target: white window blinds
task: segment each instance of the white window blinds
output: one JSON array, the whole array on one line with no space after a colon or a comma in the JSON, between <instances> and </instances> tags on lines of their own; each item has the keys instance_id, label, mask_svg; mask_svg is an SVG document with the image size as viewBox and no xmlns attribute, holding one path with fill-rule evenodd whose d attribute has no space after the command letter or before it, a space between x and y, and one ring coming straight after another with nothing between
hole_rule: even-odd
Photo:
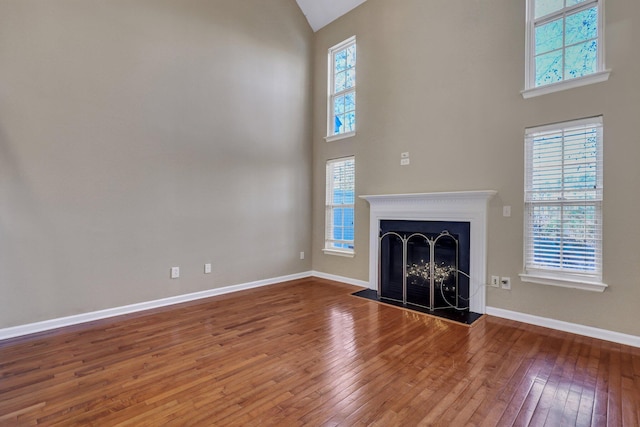
<instances>
[{"instance_id":1,"label":"white window blinds","mask_svg":"<svg viewBox=\"0 0 640 427\"><path fill-rule=\"evenodd\" d=\"M326 219L325 250L353 253L354 248L354 216L355 194L355 161L352 157L327 161L326 176Z\"/></svg>"},{"instance_id":2,"label":"white window blinds","mask_svg":"<svg viewBox=\"0 0 640 427\"><path fill-rule=\"evenodd\" d=\"M602 216L603 182L602 142L603 138L602 116L592 118L527 129L525 141L525 238L524 259L526 274L540 273L570 280L602 281Z\"/></svg>"}]
</instances>

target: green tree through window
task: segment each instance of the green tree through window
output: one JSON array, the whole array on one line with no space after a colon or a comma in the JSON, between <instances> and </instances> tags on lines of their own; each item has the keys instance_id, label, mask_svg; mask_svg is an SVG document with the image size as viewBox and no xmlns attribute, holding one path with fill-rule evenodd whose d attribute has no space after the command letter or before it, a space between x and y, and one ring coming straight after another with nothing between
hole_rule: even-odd
<instances>
[{"instance_id":1,"label":"green tree through window","mask_svg":"<svg viewBox=\"0 0 640 427\"><path fill-rule=\"evenodd\" d=\"M353 134L356 129L356 45L355 36L334 47L329 50L329 99L328 128L327 133L328 137L343 136L348 136Z\"/></svg>"},{"instance_id":2,"label":"green tree through window","mask_svg":"<svg viewBox=\"0 0 640 427\"><path fill-rule=\"evenodd\" d=\"M528 10L527 80L526 89L535 88L592 75L604 71L602 32L602 0L527 0Z\"/></svg>"}]
</instances>

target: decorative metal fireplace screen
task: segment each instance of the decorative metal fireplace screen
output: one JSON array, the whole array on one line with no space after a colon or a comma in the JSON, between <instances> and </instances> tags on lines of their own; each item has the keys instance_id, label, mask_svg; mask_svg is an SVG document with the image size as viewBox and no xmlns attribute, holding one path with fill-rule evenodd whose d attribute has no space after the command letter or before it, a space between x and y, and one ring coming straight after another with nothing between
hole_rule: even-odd
<instances>
[{"instance_id":1,"label":"decorative metal fireplace screen","mask_svg":"<svg viewBox=\"0 0 640 427\"><path fill-rule=\"evenodd\" d=\"M404 305L414 305L432 310L450 308L458 310L469 310L469 277L467 273L469 268L469 223L422 221L381 221L381 230L379 240L379 270L378 298L400 302Z\"/></svg>"}]
</instances>

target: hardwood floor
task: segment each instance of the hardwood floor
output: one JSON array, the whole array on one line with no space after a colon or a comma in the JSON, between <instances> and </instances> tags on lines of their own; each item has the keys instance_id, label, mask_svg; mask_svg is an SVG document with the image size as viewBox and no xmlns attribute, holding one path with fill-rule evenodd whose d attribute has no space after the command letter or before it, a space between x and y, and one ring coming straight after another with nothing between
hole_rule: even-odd
<instances>
[{"instance_id":1,"label":"hardwood floor","mask_svg":"<svg viewBox=\"0 0 640 427\"><path fill-rule=\"evenodd\" d=\"M0 425L231 425L326 426L343 425L410 426L414 425L543 426L637 426L640 422L640 349L485 316L471 328L348 295L357 288L318 279L306 279L224 296L0 342Z\"/></svg>"}]
</instances>

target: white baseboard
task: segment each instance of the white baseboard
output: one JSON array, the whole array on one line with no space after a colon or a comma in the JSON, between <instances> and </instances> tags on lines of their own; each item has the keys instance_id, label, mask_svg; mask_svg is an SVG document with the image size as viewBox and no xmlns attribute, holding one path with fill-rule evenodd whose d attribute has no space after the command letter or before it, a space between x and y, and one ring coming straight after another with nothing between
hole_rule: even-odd
<instances>
[{"instance_id":1,"label":"white baseboard","mask_svg":"<svg viewBox=\"0 0 640 427\"><path fill-rule=\"evenodd\" d=\"M311 274L314 277L322 278L323 279L335 281L362 287L369 288L369 282L356 279L349 278L330 274L316 271L312 271Z\"/></svg>"},{"instance_id":2,"label":"white baseboard","mask_svg":"<svg viewBox=\"0 0 640 427\"><path fill-rule=\"evenodd\" d=\"M210 297L279 283L308 277L312 276L312 272L304 272L296 274L219 288L140 303L91 312L11 327L0 329L0 340L26 335L103 319L152 309Z\"/></svg>"},{"instance_id":3,"label":"white baseboard","mask_svg":"<svg viewBox=\"0 0 640 427\"><path fill-rule=\"evenodd\" d=\"M640 337L592 327L578 324L561 321L518 312L492 307L486 307L486 314L507 319L567 332L622 344L636 347L640 347Z\"/></svg>"},{"instance_id":4,"label":"white baseboard","mask_svg":"<svg viewBox=\"0 0 640 427\"><path fill-rule=\"evenodd\" d=\"M290 275L240 284L140 303L43 321L8 328L0 329L0 340L7 339L103 319L172 305L239 291L256 288L308 277L316 277L367 288L369 287L369 282L316 271L310 271ZM487 306L486 313L494 316L577 334L636 347L640 347L640 337L542 317Z\"/></svg>"}]
</instances>

